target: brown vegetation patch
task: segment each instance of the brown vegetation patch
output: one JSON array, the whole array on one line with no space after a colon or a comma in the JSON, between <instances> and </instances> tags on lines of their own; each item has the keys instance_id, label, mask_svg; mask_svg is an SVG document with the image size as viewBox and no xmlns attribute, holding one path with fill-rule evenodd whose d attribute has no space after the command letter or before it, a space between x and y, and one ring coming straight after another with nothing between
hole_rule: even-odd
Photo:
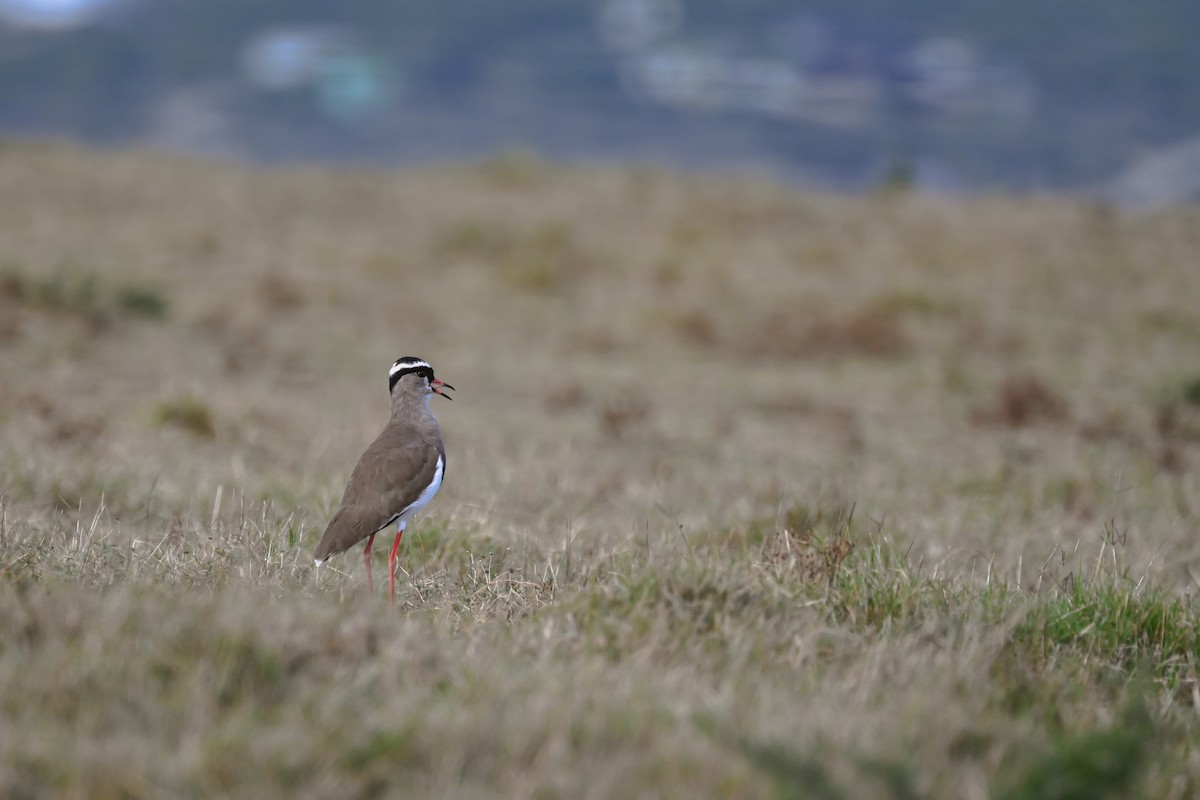
<instances>
[{"instance_id":1,"label":"brown vegetation patch","mask_svg":"<svg viewBox=\"0 0 1200 800\"><path fill-rule=\"evenodd\" d=\"M107 422L100 416L86 416L84 417L57 420L53 426L50 433L52 439L59 443L63 443L75 441L94 442L107 430Z\"/></svg>"},{"instance_id":2,"label":"brown vegetation patch","mask_svg":"<svg viewBox=\"0 0 1200 800\"><path fill-rule=\"evenodd\" d=\"M22 331L20 322L15 314L6 314L0 317L0 342L9 342L17 339L21 336Z\"/></svg>"},{"instance_id":3,"label":"brown vegetation patch","mask_svg":"<svg viewBox=\"0 0 1200 800\"><path fill-rule=\"evenodd\" d=\"M971 414L970 419L974 424L1016 428L1045 423L1057 423L1067 420L1070 416L1068 402L1040 378L1031 373L1008 376L999 387L992 402L976 408Z\"/></svg>"},{"instance_id":4,"label":"brown vegetation patch","mask_svg":"<svg viewBox=\"0 0 1200 800\"><path fill-rule=\"evenodd\" d=\"M678 314L672 321L672 326L680 338L687 343L703 347L711 347L719 343L720 333L711 313L703 310L694 309Z\"/></svg>"},{"instance_id":5,"label":"brown vegetation patch","mask_svg":"<svg viewBox=\"0 0 1200 800\"><path fill-rule=\"evenodd\" d=\"M1156 413L1155 420L1156 429L1160 437L1165 440L1173 440L1181 443L1187 443L1200 441L1200 410L1193 409L1182 403L1168 402L1160 405Z\"/></svg>"},{"instance_id":6,"label":"brown vegetation patch","mask_svg":"<svg viewBox=\"0 0 1200 800\"><path fill-rule=\"evenodd\" d=\"M1157 460L1160 467L1169 472L1182 472L1188 467L1186 451L1189 447L1200 442L1200 406L1194 405L1188 393L1188 386L1180 399L1165 402L1159 405L1155 417L1155 428L1158 435Z\"/></svg>"},{"instance_id":7,"label":"brown vegetation patch","mask_svg":"<svg viewBox=\"0 0 1200 800\"><path fill-rule=\"evenodd\" d=\"M909 350L912 341L903 326L900 314L892 309L875 304L846 314L806 315L794 309L780 309L766 316L746 343L745 350L748 355L788 359L857 356L892 358L902 355Z\"/></svg>"},{"instance_id":8,"label":"brown vegetation patch","mask_svg":"<svg viewBox=\"0 0 1200 800\"><path fill-rule=\"evenodd\" d=\"M255 289L257 297L264 306L270 309L281 311L291 310L307 303L307 295L302 286L297 280L277 268L266 273L256 282Z\"/></svg>"},{"instance_id":9,"label":"brown vegetation patch","mask_svg":"<svg viewBox=\"0 0 1200 800\"><path fill-rule=\"evenodd\" d=\"M28 412L42 419L48 419L55 414L56 408L52 399L44 393L36 390L30 390L11 397L6 404L16 409Z\"/></svg>"},{"instance_id":10,"label":"brown vegetation patch","mask_svg":"<svg viewBox=\"0 0 1200 800\"><path fill-rule=\"evenodd\" d=\"M607 438L617 440L624 438L635 428L645 423L650 415L650 407L647 401L628 392L625 396L608 401L598 411L601 430Z\"/></svg>"},{"instance_id":11,"label":"brown vegetation patch","mask_svg":"<svg viewBox=\"0 0 1200 800\"><path fill-rule=\"evenodd\" d=\"M778 524L770 524L764 532L762 523L750 526L763 536L762 563L776 567L783 566L793 571L802 581L831 581L856 547L849 534L853 510L840 506L831 511L816 509L800 504L789 508Z\"/></svg>"},{"instance_id":12,"label":"brown vegetation patch","mask_svg":"<svg viewBox=\"0 0 1200 800\"><path fill-rule=\"evenodd\" d=\"M586 404L587 396L582 385L576 382L562 384L547 391L543 398L543 404L547 411L554 413L560 413L578 408Z\"/></svg>"},{"instance_id":13,"label":"brown vegetation patch","mask_svg":"<svg viewBox=\"0 0 1200 800\"><path fill-rule=\"evenodd\" d=\"M24 298L25 288L25 282L22 277L14 272L6 272L0 275L0 299L11 301L20 301Z\"/></svg>"}]
</instances>

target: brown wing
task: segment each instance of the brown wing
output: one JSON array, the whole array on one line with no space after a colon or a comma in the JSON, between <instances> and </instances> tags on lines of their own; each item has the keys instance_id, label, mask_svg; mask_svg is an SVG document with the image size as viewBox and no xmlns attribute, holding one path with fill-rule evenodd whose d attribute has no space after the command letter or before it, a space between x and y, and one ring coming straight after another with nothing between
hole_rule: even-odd
<instances>
[{"instance_id":1,"label":"brown wing","mask_svg":"<svg viewBox=\"0 0 1200 800\"><path fill-rule=\"evenodd\" d=\"M331 519L314 553L314 559L319 562L348 549L388 525L419 497L421 493L432 481L439 457L444 458L440 437L413 437L413 431L389 427L365 451L352 473L342 498L340 506Z\"/></svg>"}]
</instances>

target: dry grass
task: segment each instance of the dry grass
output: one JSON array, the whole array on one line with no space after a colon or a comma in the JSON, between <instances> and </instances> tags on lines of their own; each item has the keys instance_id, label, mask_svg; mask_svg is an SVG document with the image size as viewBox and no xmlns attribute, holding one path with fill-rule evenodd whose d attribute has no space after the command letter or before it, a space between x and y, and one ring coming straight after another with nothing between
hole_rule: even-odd
<instances>
[{"instance_id":1,"label":"dry grass","mask_svg":"<svg viewBox=\"0 0 1200 800\"><path fill-rule=\"evenodd\" d=\"M1197 376L1200 216L1189 210L1138 218L1049 198L830 197L734 178L692 178L645 169L573 169L523 157L400 173L252 170L154 156L7 142L0 155L0 750L0 796L113 797L636 797L640 796L925 798L1190 797L1200 792L1195 576L1200 452ZM450 456L445 486L427 517L410 527L397 608L368 593L356 554L315 573L308 557L356 456L386 415L386 364L406 353L428 357L460 393L439 408Z\"/></svg>"}]
</instances>

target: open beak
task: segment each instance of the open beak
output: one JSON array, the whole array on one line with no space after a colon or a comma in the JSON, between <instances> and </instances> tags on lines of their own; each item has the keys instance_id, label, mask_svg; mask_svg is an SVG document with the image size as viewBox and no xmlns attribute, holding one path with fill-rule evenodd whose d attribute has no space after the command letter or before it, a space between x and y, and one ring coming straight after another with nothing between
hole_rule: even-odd
<instances>
[{"instance_id":1,"label":"open beak","mask_svg":"<svg viewBox=\"0 0 1200 800\"><path fill-rule=\"evenodd\" d=\"M439 390L443 388L453 390L455 390L453 386L438 379L434 379L430 384L432 391L437 394L451 401L453 398L442 391Z\"/></svg>"}]
</instances>

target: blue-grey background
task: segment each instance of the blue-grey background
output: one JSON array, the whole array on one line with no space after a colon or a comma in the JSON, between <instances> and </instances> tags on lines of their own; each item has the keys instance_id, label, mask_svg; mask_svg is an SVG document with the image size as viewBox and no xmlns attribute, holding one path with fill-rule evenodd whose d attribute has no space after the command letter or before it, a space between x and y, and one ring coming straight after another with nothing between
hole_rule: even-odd
<instances>
[{"instance_id":1,"label":"blue-grey background","mask_svg":"<svg viewBox=\"0 0 1200 800\"><path fill-rule=\"evenodd\" d=\"M552 158L629 159L707 168L751 167L806 183L854 189L899 180L929 188L1066 189L1144 203L1195 199L1200 181L1200 4L1192 0L806 0L592 0L588 2L444 0L0 0L0 135L66 136L104 144L145 143L172 150L266 162L306 160L396 163L528 149Z\"/></svg>"}]
</instances>

